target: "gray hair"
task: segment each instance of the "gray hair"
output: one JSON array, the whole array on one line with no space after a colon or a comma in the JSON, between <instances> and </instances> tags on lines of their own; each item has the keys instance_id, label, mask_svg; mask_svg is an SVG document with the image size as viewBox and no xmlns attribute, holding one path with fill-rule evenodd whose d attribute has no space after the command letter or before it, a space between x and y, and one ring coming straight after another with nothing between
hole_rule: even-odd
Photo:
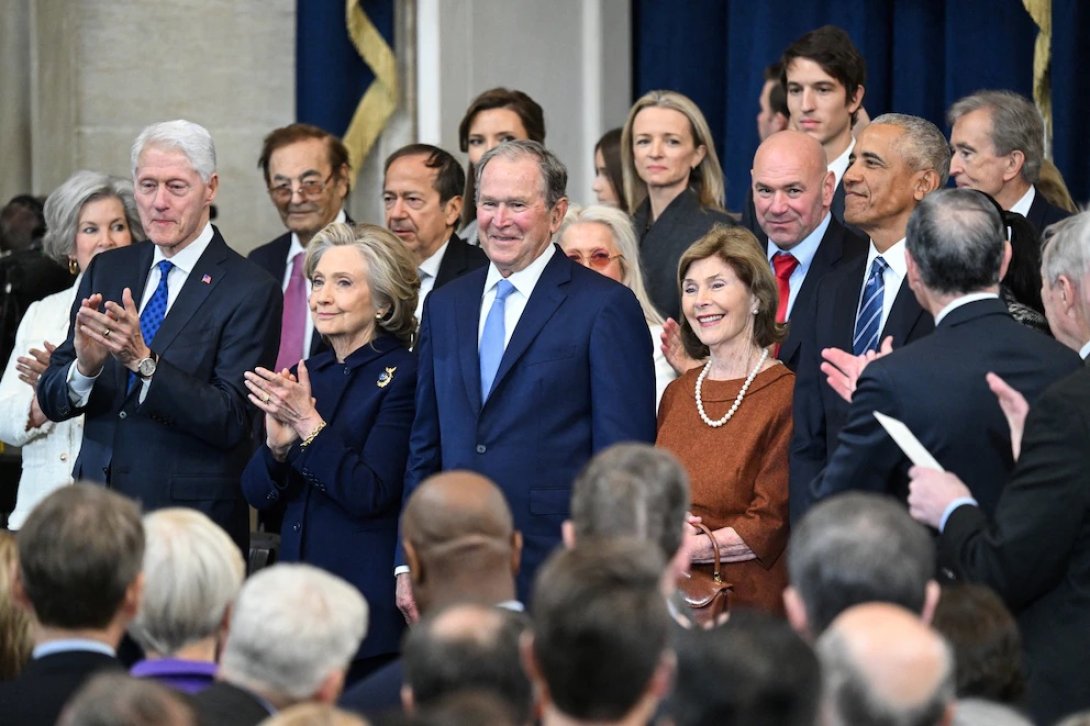
<instances>
[{"instance_id":1,"label":"gray hair","mask_svg":"<svg viewBox=\"0 0 1090 726\"><path fill-rule=\"evenodd\" d=\"M87 203L107 198L116 198L121 202L131 234L134 239L143 239L144 235L134 197L131 181L88 170L81 170L74 173L51 193L44 206L47 230L43 240L43 249L46 255L64 264L74 252L80 213Z\"/></svg>"},{"instance_id":2,"label":"gray hair","mask_svg":"<svg viewBox=\"0 0 1090 726\"><path fill-rule=\"evenodd\" d=\"M166 508L144 516L146 547L144 558L145 588L140 608L129 632L144 650L165 656L175 653L184 646L216 635L226 611L237 595L246 572L240 551L224 530L202 513L188 508Z\"/></svg>"},{"instance_id":3,"label":"gray hair","mask_svg":"<svg viewBox=\"0 0 1090 726\"><path fill-rule=\"evenodd\" d=\"M1044 124L1040 113L1034 104L1020 94L1004 90L985 90L976 92L957 101L949 109L947 119L951 127L962 116L981 109L989 111L992 126L990 139L997 155L1006 155L1016 150L1023 152L1024 158L1020 176L1028 183L1033 184L1038 181L1044 156Z\"/></svg>"},{"instance_id":4,"label":"gray hair","mask_svg":"<svg viewBox=\"0 0 1090 726\"><path fill-rule=\"evenodd\" d=\"M871 493L849 492L819 503L808 512L793 535L788 554L789 581L803 601L810 630L816 637L843 611L856 604L875 601L894 603L919 614L925 605L927 585L935 568L935 546L926 529L910 517L904 507L887 497Z\"/></svg>"},{"instance_id":5,"label":"gray hair","mask_svg":"<svg viewBox=\"0 0 1090 726\"><path fill-rule=\"evenodd\" d=\"M1053 224L1046 228L1043 236L1042 259L1042 276L1047 284L1055 285L1061 275L1068 276L1076 287L1081 287L1084 279L1090 272L1090 211L1084 211Z\"/></svg>"},{"instance_id":6,"label":"gray hair","mask_svg":"<svg viewBox=\"0 0 1090 726\"><path fill-rule=\"evenodd\" d=\"M631 537L656 545L666 563L673 558L681 545L682 533L690 503L689 478L684 468L672 454L647 444L630 443L614 445L597 454L574 481L571 500L571 517L578 543L603 538Z\"/></svg>"},{"instance_id":7,"label":"gray hair","mask_svg":"<svg viewBox=\"0 0 1090 726\"><path fill-rule=\"evenodd\" d=\"M476 194L475 203L479 203L480 191L480 182L485 168L495 157L502 157L509 160L531 158L538 164L547 208L551 209L562 199L566 197L567 171L563 163L539 142L528 140L512 140L498 145L484 154L476 167Z\"/></svg>"},{"instance_id":8,"label":"gray hair","mask_svg":"<svg viewBox=\"0 0 1090 726\"><path fill-rule=\"evenodd\" d=\"M621 257L622 283L634 293L643 311L646 322L650 325L663 325L664 321L661 315L655 308L646 290L640 263L638 244L635 230L630 216L617 208L603 205L592 205L582 208L574 204L569 209L556 237L562 244L565 233L571 228L579 224L598 223L607 227Z\"/></svg>"},{"instance_id":9,"label":"gray hair","mask_svg":"<svg viewBox=\"0 0 1090 726\"><path fill-rule=\"evenodd\" d=\"M386 228L370 224L331 223L317 233L308 245L305 269L308 279L313 277L318 263L326 251L333 247L347 246L356 248L367 263L369 285L373 303L376 309L386 308L386 312L376 321L379 328L396 337L407 347L411 347L417 326L415 311L419 293L420 283L416 262L401 241Z\"/></svg>"},{"instance_id":10,"label":"gray hair","mask_svg":"<svg viewBox=\"0 0 1090 726\"><path fill-rule=\"evenodd\" d=\"M904 158L907 164L915 171L933 170L940 175L939 189L947 184L951 155L949 143L938 127L925 119L915 116L897 113L887 113L879 116L871 121L871 125L888 125L895 126L903 130L904 134L896 145L897 150Z\"/></svg>"},{"instance_id":11,"label":"gray hair","mask_svg":"<svg viewBox=\"0 0 1090 726\"><path fill-rule=\"evenodd\" d=\"M363 597L355 587L330 573L305 564L278 564L255 573L244 585L236 601L219 671L227 682L255 690L272 692L294 702L312 697L329 673L346 669L357 651L367 629L368 609Z\"/></svg>"},{"instance_id":12,"label":"gray hair","mask_svg":"<svg viewBox=\"0 0 1090 726\"><path fill-rule=\"evenodd\" d=\"M194 711L181 694L149 678L136 678L125 673L103 672L89 679L71 698L65 706L57 722L58 726L102 726L122 724L126 726L195 726L198 722Z\"/></svg>"},{"instance_id":13,"label":"gray hair","mask_svg":"<svg viewBox=\"0 0 1090 726\"><path fill-rule=\"evenodd\" d=\"M826 702L830 707L829 726L852 726L856 724L882 724L886 726L931 726L940 722L946 707L955 699L955 671L953 655L948 643L935 633L942 649L942 670L935 689L922 702L909 705L891 703L881 697L869 683L868 675L852 655L848 639L840 632L834 629L827 632L819 638L815 646L820 661Z\"/></svg>"},{"instance_id":14,"label":"gray hair","mask_svg":"<svg viewBox=\"0 0 1090 726\"><path fill-rule=\"evenodd\" d=\"M944 189L927 195L912 212L907 225L906 248L919 270L923 284L929 289L942 294L968 294L998 284L1006 240L1005 227L994 205L980 192L968 189Z\"/></svg>"},{"instance_id":15,"label":"gray hair","mask_svg":"<svg viewBox=\"0 0 1090 726\"><path fill-rule=\"evenodd\" d=\"M157 123L145 127L138 136L131 149L131 164L133 177L136 177L139 159L146 147L151 146L175 149L183 153L203 182L208 183L216 170L216 153L213 140L207 129L200 125L189 121L179 119L177 120Z\"/></svg>"}]
</instances>

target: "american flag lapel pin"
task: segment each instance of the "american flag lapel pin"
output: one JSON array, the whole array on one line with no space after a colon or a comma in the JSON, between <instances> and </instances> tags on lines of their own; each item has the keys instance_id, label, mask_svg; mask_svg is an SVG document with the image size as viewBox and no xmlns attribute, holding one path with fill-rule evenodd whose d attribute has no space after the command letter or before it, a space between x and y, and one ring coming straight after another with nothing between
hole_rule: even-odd
<instances>
[{"instance_id":1,"label":"american flag lapel pin","mask_svg":"<svg viewBox=\"0 0 1090 726\"><path fill-rule=\"evenodd\" d=\"M212 280L211 276L208 274L204 274L201 280L202 283L207 285L211 284Z\"/></svg>"}]
</instances>

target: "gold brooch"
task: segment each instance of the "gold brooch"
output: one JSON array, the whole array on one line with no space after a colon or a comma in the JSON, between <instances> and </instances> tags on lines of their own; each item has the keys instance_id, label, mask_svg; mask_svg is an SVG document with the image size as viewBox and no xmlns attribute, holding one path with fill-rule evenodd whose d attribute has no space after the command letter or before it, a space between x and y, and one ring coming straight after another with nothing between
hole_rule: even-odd
<instances>
[{"instance_id":1,"label":"gold brooch","mask_svg":"<svg viewBox=\"0 0 1090 726\"><path fill-rule=\"evenodd\" d=\"M396 367L387 367L377 380L376 385L380 388L385 388L393 379L394 374L397 369Z\"/></svg>"}]
</instances>

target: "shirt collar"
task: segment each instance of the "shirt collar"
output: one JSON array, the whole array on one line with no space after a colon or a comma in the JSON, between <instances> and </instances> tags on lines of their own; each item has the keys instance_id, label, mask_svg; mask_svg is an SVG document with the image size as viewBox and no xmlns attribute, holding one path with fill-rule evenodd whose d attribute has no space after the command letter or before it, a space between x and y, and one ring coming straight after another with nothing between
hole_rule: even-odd
<instances>
[{"instance_id":1,"label":"shirt collar","mask_svg":"<svg viewBox=\"0 0 1090 726\"><path fill-rule=\"evenodd\" d=\"M839 185L844 174L849 164L849 159L855 145L856 141L853 136L847 148L835 159L828 164L828 170L833 172L835 177L834 188Z\"/></svg>"},{"instance_id":2,"label":"shirt collar","mask_svg":"<svg viewBox=\"0 0 1090 726\"><path fill-rule=\"evenodd\" d=\"M903 238L882 253L879 253L874 245L873 240L870 242L867 263L867 268L868 274L874 259L880 254L895 274L900 278L904 278L907 272L907 264L905 258L905 238Z\"/></svg>"},{"instance_id":3,"label":"shirt collar","mask_svg":"<svg viewBox=\"0 0 1090 726\"><path fill-rule=\"evenodd\" d=\"M195 240L169 258L171 263L188 275L191 271L213 238L214 229L210 221ZM152 266L156 265L161 261L168 259L163 254L161 248L156 244L154 252Z\"/></svg>"},{"instance_id":4,"label":"shirt collar","mask_svg":"<svg viewBox=\"0 0 1090 726\"><path fill-rule=\"evenodd\" d=\"M524 269L513 273L506 278L523 297L529 299L546 265L555 253L556 247L551 242L542 253ZM487 292L493 289L502 277L498 269L494 264L490 262L485 284L484 291Z\"/></svg>"},{"instance_id":5,"label":"shirt collar","mask_svg":"<svg viewBox=\"0 0 1090 726\"><path fill-rule=\"evenodd\" d=\"M292 232L287 259L290 263L299 252L306 252L296 232ZM342 207L334 218L330 223L343 223L347 221L346 213Z\"/></svg>"},{"instance_id":6,"label":"shirt collar","mask_svg":"<svg viewBox=\"0 0 1090 726\"><path fill-rule=\"evenodd\" d=\"M798 268L808 269L819 248L821 242L827 231L832 216L830 212L826 212L824 219L809 235L789 250L782 250L770 239L766 252L770 263L774 255L782 251L790 254L797 259L799 263Z\"/></svg>"},{"instance_id":7,"label":"shirt collar","mask_svg":"<svg viewBox=\"0 0 1090 726\"><path fill-rule=\"evenodd\" d=\"M32 655L35 659L63 652L79 651L94 652L112 657L116 656L115 650L103 642L95 640L82 638L67 638L47 641L36 646L33 650Z\"/></svg>"},{"instance_id":8,"label":"shirt collar","mask_svg":"<svg viewBox=\"0 0 1090 726\"><path fill-rule=\"evenodd\" d=\"M951 301L941 310L935 315L934 326L938 326L947 315L956 309L973 302L988 299L997 299L999 294L988 292L974 292L958 297Z\"/></svg>"},{"instance_id":9,"label":"shirt collar","mask_svg":"<svg viewBox=\"0 0 1090 726\"><path fill-rule=\"evenodd\" d=\"M1031 184L1024 195L1014 204L1011 207L1009 211L1019 213L1024 217L1028 217L1030 209L1035 199L1035 187Z\"/></svg>"},{"instance_id":10,"label":"shirt collar","mask_svg":"<svg viewBox=\"0 0 1090 726\"><path fill-rule=\"evenodd\" d=\"M1083 345L1079 352L1080 357L1085 361L1090 357L1090 340L1087 343Z\"/></svg>"},{"instance_id":11,"label":"shirt collar","mask_svg":"<svg viewBox=\"0 0 1090 726\"><path fill-rule=\"evenodd\" d=\"M423 276L425 274L429 277L436 277L446 250L451 242L449 237L434 253L421 263L418 267Z\"/></svg>"}]
</instances>

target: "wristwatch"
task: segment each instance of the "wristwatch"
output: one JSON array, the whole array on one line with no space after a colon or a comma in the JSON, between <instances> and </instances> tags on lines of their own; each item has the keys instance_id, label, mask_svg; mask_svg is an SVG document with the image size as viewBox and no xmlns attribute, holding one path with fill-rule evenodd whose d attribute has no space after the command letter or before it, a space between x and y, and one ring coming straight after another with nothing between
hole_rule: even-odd
<instances>
[{"instance_id":1,"label":"wristwatch","mask_svg":"<svg viewBox=\"0 0 1090 726\"><path fill-rule=\"evenodd\" d=\"M140 360L137 365L137 375L144 380L148 380L155 374L157 363L153 354Z\"/></svg>"}]
</instances>

